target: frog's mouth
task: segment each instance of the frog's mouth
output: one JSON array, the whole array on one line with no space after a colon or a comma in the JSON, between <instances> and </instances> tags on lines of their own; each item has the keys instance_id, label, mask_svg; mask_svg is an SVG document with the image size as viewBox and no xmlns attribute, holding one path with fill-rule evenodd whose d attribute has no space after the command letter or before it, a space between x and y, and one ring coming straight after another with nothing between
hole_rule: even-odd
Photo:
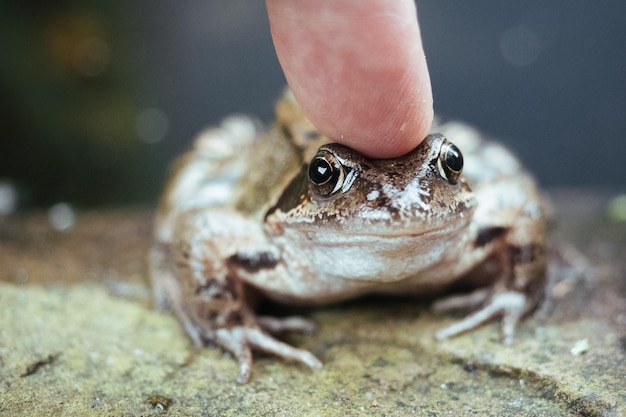
<instances>
[{"instance_id":1,"label":"frog's mouth","mask_svg":"<svg viewBox=\"0 0 626 417\"><path fill-rule=\"evenodd\" d=\"M434 236L453 236L458 234L467 228L469 221L468 216L458 216L453 218L447 218L443 221L430 223L429 224L421 223L404 228L400 227L397 228L393 227L394 231L389 231L385 232L380 236L386 236L391 238L405 236L413 238L420 238Z\"/></svg>"},{"instance_id":2,"label":"frog's mouth","mask_svg":"<svg viewBox=\"0 0 626 417\"><path fill-rule=\"evenodd\" d=\"M464 214L448 218L433 219L419 221L415 218L411 221L404 221L380 218L375 221L368 217L356 217L349 220L344 219L338 222L328 222L320 221L321 224L298 224L286 225L287 230L292 229L312 245L337 246L350 246L354 245L367 246L375 243L380 244L387 242L392 245L395 240L400 244L406 244L405 240L415 242L437 239L448 240L460 235L469 225L472 216Z\"/></svg>"},{"instance_id":3,"label":"frog's mouth","mask_svg":"<svg viewBox=\"0 0 626 417\"><path fill-rule=\"evenodd\" d=\"M416 238L428 235L453 236L462 232L470 223L475 206L473 198L445 207L439 214L436 208L427 207L401 211L393 206L384 209L378 208L363 208L354 213L344 216L329 215L321 216L314 223L298 225L307 232L322 232L326 230L334 235L357 236L373 236L381 238L408 237Z\"/></svg>"}]
</instances>

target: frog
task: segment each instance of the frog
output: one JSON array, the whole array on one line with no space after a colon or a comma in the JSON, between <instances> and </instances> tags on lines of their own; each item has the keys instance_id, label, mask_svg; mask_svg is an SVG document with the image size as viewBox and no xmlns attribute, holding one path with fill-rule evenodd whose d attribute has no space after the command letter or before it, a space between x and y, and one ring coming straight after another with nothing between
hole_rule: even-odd
<instances>
[{"instance_id":1,"label":"frog","mask_svg":"<svg viewBox=\"0 0 626 417\"><path fill-rule=\"evenodd\" d=\"M196 347L217 346L232 354L239 364L238 382L245 383L251 378L254 351L262 351L290 361L300 362L317 372L323 363L310 352L280 341L279 334L286 331L312 332L315 324L300 316L273 317L256 314L257 300L266 298L285 305L324 305L367 295L435 297L432 308L436 313L465 309L467 316L435 333L436 339L444 340L472 330L499 318L502 343L512 343L518 323L536 308L546 289L547 207L534 179L506 147L463 122L435 120L430 134L410 153L391 159L372 159L321 134L306 117L288 89L276 105L275 122L265 131L255 119L237 114L200 134L191 149L175 162L155 216L154 243L148 257L156 307L173 309Z\"/></svg>"}]
</instances>

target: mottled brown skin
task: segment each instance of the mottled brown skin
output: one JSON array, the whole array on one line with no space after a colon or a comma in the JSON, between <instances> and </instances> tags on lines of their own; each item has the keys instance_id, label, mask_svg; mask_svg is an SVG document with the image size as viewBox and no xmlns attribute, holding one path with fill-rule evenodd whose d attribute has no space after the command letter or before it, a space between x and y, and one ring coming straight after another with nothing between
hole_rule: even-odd
<instances>
[{"instance_id":1,"label":"mottled brown skin","mask_svg":"<svg viewBox=\"0 0 626 417\"><path fill-rule=\"evenodd\" d=\"M173 307L196 345L216 344L233 353L240 363L239 382L249 380L254 348L319 369L322 365L312 354L277 341L270 334L288 330L311 331L312 323L297 317L280 318L259 317L254 313L251 294L261 294L285 303L320 304L372 293L425 295L462 287L476 289L470 293L450 296L433 304L438 312L462 307L476 312L436 334L443 339L472 329L496 317L501 317L503 340L510 343L519 319L533 309L543 293L546 264L544 205L533 182L507 150L483 138L469 127L454 122L436 126L462 148L467 168L462 176L460 151L440 134L429 135L415 150L397 159L371 160L344 146L327 142L302 114L288 92L277 107L277 123L259 137L248 119L237 118L200 136L193 150L180 159L159 207L151 263L157 305Z\"/></svg>"}]
</instances>

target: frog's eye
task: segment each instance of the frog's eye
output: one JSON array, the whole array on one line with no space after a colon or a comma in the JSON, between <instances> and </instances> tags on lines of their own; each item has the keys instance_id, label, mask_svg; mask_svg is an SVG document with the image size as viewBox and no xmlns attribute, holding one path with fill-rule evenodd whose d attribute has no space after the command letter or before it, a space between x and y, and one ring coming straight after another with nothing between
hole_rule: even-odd
<instances>
[{"instance_id":1,"label":"frog's eye","mask_svg":"<svg viewBox=\"0 0 626 417\"><path fill-rule=\"evenodd\" d=\"M461 174L463 167L463 157L461 152L457 146L447 141L445 141L442 145L437 163L440 175L454 185L458 180Z\"/></svg>"},{"instance_id":2,"label":"frog's eye","mask_svg":"<svg viewBox=\"0 0 626 417\"><path fill-rule=\"evenodd\" d=\"M332 153L325 151L320 151L312 160L309 165L308 172L309 181L314 187L318 194L324 197L330 196L341 188L344 178L344 171L342 166Z\"/></svg>"}]
</instances>

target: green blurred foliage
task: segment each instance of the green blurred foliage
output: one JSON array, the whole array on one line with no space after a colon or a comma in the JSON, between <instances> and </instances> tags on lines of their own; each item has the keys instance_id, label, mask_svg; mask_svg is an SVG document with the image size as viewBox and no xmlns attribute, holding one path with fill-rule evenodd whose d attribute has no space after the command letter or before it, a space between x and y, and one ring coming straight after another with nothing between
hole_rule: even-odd
<instances>
[{"instance_id":1,"label":"green blurred foliage","mask_svg":"<svg viewBox=\"0 0 626 417\"><path fill-rule=\"evenodd\" d=\"M37 2L0 1L0 178L15 183L22 196L30 205L40 206L62 201L83 205L99 205L146 201L156 194L160 184L154 181L159 151L156 146L140 141L135 126L138 115L151 104L149 80L142 65L139 32L129 18L126 2L90 1Z\"/></svg>"}]
</instances>

